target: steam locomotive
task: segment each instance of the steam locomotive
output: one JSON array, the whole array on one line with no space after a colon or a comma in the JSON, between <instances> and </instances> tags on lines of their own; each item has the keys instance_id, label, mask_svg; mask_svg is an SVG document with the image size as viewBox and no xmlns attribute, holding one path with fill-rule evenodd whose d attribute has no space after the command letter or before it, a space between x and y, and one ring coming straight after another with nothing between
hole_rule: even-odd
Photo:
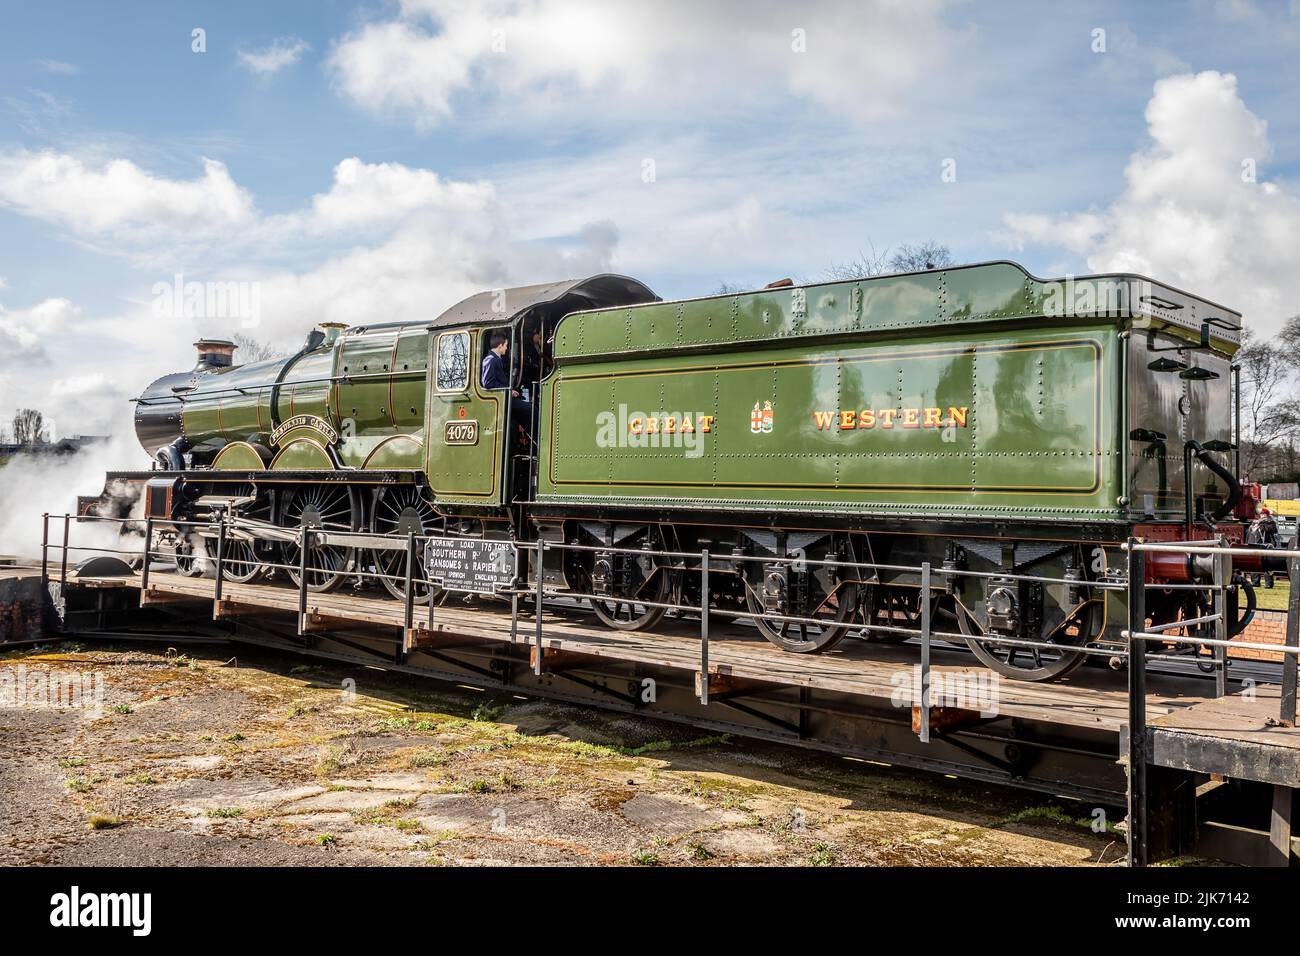
<instances>
[{"instance_id":1,"label":"steam locomotive","mask_svg":"<svg viewBox=\"0 0 1300 956\"><path fill-rule=\"evenodd\" d=\"M1131 534L1157 540L1205 538L1211 529L1237 542L1257 503L1233 470L1232 359L1242 339L1239 313L1137 275L1041 280L1004 261L909 273L664 302L635 279L614 275L478 293L426 321L356 326L322 325L288 358L237 366L230 342L203 339L195 368L155 380L136 401L136 430L153 470L110 473L110 482L137 487L158 530L220 510L244 526L558 542L525 576L585 597L610 628L653 630L668 603L700 604L699 552L732 557L711 568L709 604L716 614L748 613L766 639L790 652L822 652L850 634L895 641L901 635L868 629L919 618L923 561L936 568L931 612L961 632L983 664L1026 681L1062 678L1084 662L1083 647L1121 643L1124 604L1122 544ZM256 581L275 563L297 584L325 592L374 569L395 597L406 598L402 551L351 547L321 536L286 534L278 542L253 536L228 540L222 569L233 581ZM1148 595L1148 612L1159 622L1199 616L1196 591L1171 588ZM1204 580L1201 560L1160 553L1148 565L1152 583ZM506 336L511 389L486 390L478 370L496 333ZM176 527L169 539L181 572L198 574L212 539ZM441 599L439 589L418 572L411 584L417 602ZM993 643L999 635L1045 646Z\"/></svg>"}]
</instances>

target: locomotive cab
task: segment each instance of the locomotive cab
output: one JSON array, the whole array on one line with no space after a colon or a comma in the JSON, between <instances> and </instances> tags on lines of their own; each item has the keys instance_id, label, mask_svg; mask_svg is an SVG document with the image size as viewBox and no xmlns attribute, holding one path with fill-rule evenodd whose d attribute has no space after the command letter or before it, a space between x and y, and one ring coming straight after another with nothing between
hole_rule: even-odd
<instances>
[{"instance_id":1,"label":"locomotive cab","mask_svg":"<svg viewBox=\"0 0 1300 956\"><path fill-rule=\"evenodd\" d=\"M634 279L615 275L599 275L586 279L479 293L446 310L431 323L429 392L425 428L428 478L436 501L472 508L497 509L528 497L534 484L541 384L554 368L552 336L557 322L571 312L660 301L650 289ZM495 335L505 334L508 345L503 360L510 387L489 389L484 384L481 373Z\"/></svg>"}]
</instances>

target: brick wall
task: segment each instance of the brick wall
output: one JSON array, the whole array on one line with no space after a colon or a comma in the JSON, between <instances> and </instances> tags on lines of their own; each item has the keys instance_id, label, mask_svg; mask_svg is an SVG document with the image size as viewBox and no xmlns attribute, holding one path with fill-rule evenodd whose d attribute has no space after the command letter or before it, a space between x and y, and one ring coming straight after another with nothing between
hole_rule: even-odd
<instances>
[{"instance_id":1,"label":"brick wall","mask_svg":"<svg viewBox=\"0 0 1300 956\"><path fill-rule=\"evenodd\" d=\"M0 644L9 641L15 641L37 639L42 636L41 610L39 604L33 601L18 600L0 604Z\"/></svg>"},{"instance_id":2,"label":"brick wall","mask_svg":"<svg viewBox=\"0 0 1300 956\"><path fill-rule=\"evenodd\" d=\"M1254 643L1285 644L1287 613L1282 611L1258 610L1249 627L1235 639ZM1229 650L1229 656L1234 657L1260 660L1281 661L1284 655L1249 649L1238 649L1234 648Z\"/></svg>"},{"instance_id":3,"label":"brick wall","mask_svg":"<svg viewBox=\"0 0 1300 956\"><path fill-rule=\"evenodd\" d=\"M20 570L15 570L0 576L0 644L10 641L30 640L42 638L42 609L44 601L39 575Z\"/></svg>"}]
</instances>

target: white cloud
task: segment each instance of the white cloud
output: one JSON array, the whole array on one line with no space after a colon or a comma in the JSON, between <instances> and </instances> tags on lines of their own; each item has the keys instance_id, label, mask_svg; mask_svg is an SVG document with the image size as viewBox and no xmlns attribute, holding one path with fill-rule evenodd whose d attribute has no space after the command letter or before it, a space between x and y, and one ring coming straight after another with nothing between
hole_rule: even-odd
<instances>
[{"instance_id":1,"label":"white cloud","mask_svg":"<svg viewBox=\"0 0 1300 956\"><path fill-rule=\"evenodd\" d=\"M10 311L0 304L0 368L11 365L21 365L46 361L45 344L50 336L65 331L72 322L80 316L81 310L66 298L50 298L29 309Z\"/></svg>"},{"instance_id":2,"label":"white cloud","mask_svg":"<svg viewBox=\"0 0 1300 956\"><path fill-rule=\"evenodd\" d=\"M901 112L905 93L940 74L961 37L943 21L944 0L903 3L875 0L846 4L823 0L794 7L772 0L732 0L707 4L676 0L631 4L581 0L491 0L473 5L459 0L404 0L398 17L369 23L338 41L328 61L340 93L369 111L407 118L426 128L453 115L456 95L472 91L497 97L511 117L536 122L596 113L679 115L719 109L771 114L773 94L813 101L835 114L868 121Z\"/></svg>"},{"instance_id":3,"label":"white cloud","mask_svg":"<svg viewBox=\"0 0 1300 956\"><path fill-rule=\"evenodd\" d=\"M76 75L80 73L80 68L74 64L60 60L43 58L37 61L39 66L46 72L59 75Z\"/></svg>"},{"instance_id":4,"label":"white cloud","mask_svg":"<svg viewBox=\"0 0 1300 956\"><path fill-rule=\"evenodd\" d=\"M447 181L428 169L415 169L396 163L368 164L352 156L336 164L331 191L313 196L310 225L317 231L351 229L396 221L419 209L440 209L465 216L482 215L496 201L491 184Z\"/></svg>"},{"instance_id":5,"label":"white cloud","mask_svg":"<svg viewBox=\"0 0 1300 956\"><path fill-rule=\"evenodd\" d=\"M270 75L296 63L309 46L305 41L294 37L276 39L270 46L255 50L239 50L238 57L240 64L257 75Z\"/></svg>"},{"instance_id":6,"label":"white cloud","mask_svg":"<svg viewBox=\"0 0 1300 956\"><path fill-rule=\"evenodd\" d=\"M1208 71L1158 80L1145 112L1151 144L1129 157L1125 189L1107 208L1067 215L1013 214L1004 217L1012 246L1035 244L1068 249L1085 258L1090 271L1135 271L1186 289L1244 313L1247 323L1269 334L1300 309L1300 271L1295 268L1294 250L1300 246L1300 196L1291 185L1266 180L1264 170L1272 154L1266 123L1250 111L1239 95L1235 75Z\"/></svg>"},{"instance_id":7,"label":"white cloud","mask_svg":"<svg viewBox=\"0 0 1300 956\"><path fill-rule=\"evenodd\" d=\"M192 180L176 180L150 174L126 159L114 159L100 166L90 165L69 154L22 151L0 154L0 205L69 229L74 235L94 240L109 239L136 243L164 237L228 234L230 229L248 223L256 213L250 194L234 182L224 164L205 158L203 176Z\"/></svg>"}]
</instances>

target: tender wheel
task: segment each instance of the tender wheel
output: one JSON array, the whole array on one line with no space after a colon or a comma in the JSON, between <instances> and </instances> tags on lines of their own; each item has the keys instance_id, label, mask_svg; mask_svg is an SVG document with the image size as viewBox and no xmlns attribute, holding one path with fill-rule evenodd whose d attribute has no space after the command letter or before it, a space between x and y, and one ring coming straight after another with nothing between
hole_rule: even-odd
<instances>
[{"instance_id":1,"label":"tender wheel","mask_svg":"<svg viewBox=\"0 0 1300 956\"><path fill-rule=\"evenodd\" d=\"M278 523L282 527L331 531L358 531L361 526L360 506L356 495L347 487L336 485L315 485L292 488L287 492L281 505ZM355 548L321 542L317 536L313 536L306 557L306 588L314 592L327 592L338 588L355 565ZM297 541L284 547L284 562L288 567L288 575L296 587L302 586L299 568L302 557L302 547Z\"/></svg>"},{"instance_id":2,"label":"tender wheel","mask_svg":"<svg viewBox=\"0 0 1300 956\"><path fill-rule=\"evenodd\" d=\"M443 528L444 521L414 485L400 485L380 488L376 494L371 521L371 530L378 534L403 536L413 533L420 536L436 533ZM394 596L405 601L406 550L374 550L372 560L386 589ZM424 542L416 540L416 561L413 571L412 586L414 603L423 605L429 602L431 588L424 571ZM441 589L435 589L435 599L439 600L445 595Z\"/></svg>"},{"instance_id":3,"label":"tender wheel","mask_svg":"<svg viewBox=\"0 0 1300 956\"><path fill-rule=\"evenodd\" d=\"M265 562L268 556L263 553L265 542L240 540L227 536L223 547L222 572L224 579L238 583L251 583L262 577L266 572ZM241 510L243 516L270 521L271 509L270 497L265 493L258 494L252 484L243 484L230 493L240 497L257 495L256 501ZM215 545L211 545L210 550L214 552Z\"/></svg>"},{"instance_id":4,"label":"tender wheel","mask_svg":"<svg viewBox=\"0 0 1300 956\"><path fill-rule=\"evenodd\" d=\"M1084 663L1088 655L1081 651L1072 651L1067 648L1084 646L1100 635L1102 628L1102 603L1098 600L1088 600L1072 609L1051 628L1033 639L1038 642L1060 645L1060 649L1053 648L1027 647L981 641L976 638L986 633L970 611L958 602L957 615L962 633L968 635L968 644L977 658L987 666L1005 676L1025 681L1048 681L1068 676Z\"/></svg>"},{"instance_id":5,"label":"tender wheel","mask_svg":"<svg viewBox=\"0 0 1300 956\"><path fill-rule=\"evenodd\" d=\"M814 653L830 649L852 629L852 621L858 606L858 583L845 581L828 594L809 598L801 607L791 607L785 615L755 617L755 624L766 639L783 650L795 653ZM765 611L761 595L746 581L748 602L751 613L761 614ZM782 621L775 619L781 616L816 619L817 623Z\"/></svg>"},{"instance_id":6,"label":"tender wheel","mask_svg":"<svg viewBox=\"0 0 1300 956\"><path fill-rule=\"evenodd\" d=\"M906 628L916 633L868 630L863 633L867 640L876 643L901 644L921 632L920 589L869 585L865 585L860 588L862 595L862 618L867 625ZM934 614L941 593L935 590L932 595L931 615L932 627L936 626Z\"/></svg>"},{"instance_id":7,"label":"tender wheel","mask_svg":"<svg viewBox=\"0 0 1300 956\"><path fill-rule=\"evenodd\" d=\"M590 602L599 619L611 628L629 631L645 630L654 627L663 617L668 609L651 605L667 603L676 591L677 573L665 560L650 554L628 555L614 553L609 556L594 555L591 564L586 567L587 588L591 587L592 574L597 573L605 575L614 593L608 598L591 598ZM639 536L624 537L617 545L621 548L636 548L641 541L647 542L650 550L665 550L661 535L652 527Z\"/></svg>"}]
</instances>

